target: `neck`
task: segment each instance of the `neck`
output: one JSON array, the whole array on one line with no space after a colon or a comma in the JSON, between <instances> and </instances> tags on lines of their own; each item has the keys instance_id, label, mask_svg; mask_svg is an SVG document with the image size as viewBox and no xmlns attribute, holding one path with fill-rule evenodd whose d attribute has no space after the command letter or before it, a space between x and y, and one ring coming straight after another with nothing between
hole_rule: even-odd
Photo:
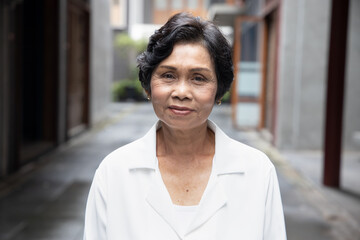
<instances>
[{"instance_id":1,"label":"neck","mask_svg":"<svg viewBox=\"0 0 360 240\"><path fill-rule=\"evenodd\" d=\"M192 159L199 155L207 155L214 154L215 150L215 138L214 134L207 126L207 122L194 129L188 129L184 130L174 129L162 123L162 127L158 130L157 135L157 156L172 156L177 157L178 155L182 159Z\"/></svg>"}]
</instances>

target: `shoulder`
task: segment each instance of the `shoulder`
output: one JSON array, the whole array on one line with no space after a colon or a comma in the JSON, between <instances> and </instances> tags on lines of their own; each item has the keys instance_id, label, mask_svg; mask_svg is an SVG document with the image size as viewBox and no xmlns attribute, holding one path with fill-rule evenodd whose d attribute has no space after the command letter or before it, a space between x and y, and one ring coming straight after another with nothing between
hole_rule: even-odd
<instances>
[{"instance_id":1,"label":"shoulder","mask_svg":"<svg viewBox=\"0 0 360 240\"><path fill-rule=\"evenodd\" d=\"M141 145L141 139L139 139L135 141L120 147L108 154L101 162L96 171L100 174L108 174L109 172L113 172L114 170L118 172L122 170L128 169L129 166L133 160L136 156L137 150Z\"/></svg>"},{"instance_id":2,"label":"shoulder","mask_svg":"<svg viewBox=\"0 0 360 240\"><path fill-rule=\"evenodd\" d=\"M258 149L240 142L233 139L231 139L232 144L230 144L230 147L234 153L237 157L238 158L244 159L248 167L254 167L256 168L261 167L269 169L274 168L273 164L267 155L262 151Z\"/></svg>"},{"instance_id":3,"label":"shoulder","mask_svg":"<svg viewBox=\"0 0 360 240\"><path fill-rule=\"evenodd\" d=\"M223 132L220 128L216 126L216 148L217 156L222 161L235 166L240 166L244 169L258 171L268 171L275 167L273 164L265 153L253 147L243 143L231 138Z\"/></svg>"},{"instance_id":4,"label":"shoulder","mask_svg":"<svg viewBox=\"0 0 360 240\"><path fill-rule=\"evenodd\" d=\"M125 164L130 161L132 157L136 156L137 152L141 151L141 149L143 146L142 142L142 138L141 138L118 148L108 154L103 160L100 166L103 165L112 165L117 163L121 164Z\"/></svg>"},{"instance_id":5,"label":"shoulder","mask_svg":"<svg viewBox=\"0 0 360 240\"><path fill-rule=\"evenodd\" d=\"M156 126L154 125L143 137L138 139L115 150L106 156L100 164L99 169L103 169L104 168L113 170L128 169L133 167L138 168L152 168L154 161L153 161L156 157Z\"/></svg>"}]
</instances>

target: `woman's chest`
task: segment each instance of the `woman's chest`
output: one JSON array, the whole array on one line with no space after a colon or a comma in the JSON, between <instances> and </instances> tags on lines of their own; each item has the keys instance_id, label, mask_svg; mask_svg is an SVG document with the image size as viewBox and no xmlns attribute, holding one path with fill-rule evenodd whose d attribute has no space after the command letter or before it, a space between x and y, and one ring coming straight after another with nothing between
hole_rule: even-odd
<instances>
[{"instance_id":1,"label":"woman's chest","mask_svg":"<svg viewBox=\"0 0 360 240\"><path fill-rule=\"evenodd\" d=\"M172 161L162 157L158 157L159 161L159 172L161 175L161 179L173 203L177 205L185 205L189 206L194 205L198 205L208 184L211 173L212 167L212 162L213 156L205 156L200 159L198 159L191 164L183 165L179 164L179 165L168 163Z\"/></svg>"},{"instance_id":2,"label":"woman's chest","mask_svg":"<svg viewBox=\"0 0 360 240\"><path fill-rule=\"evenodd\" d=\"M140 180L139 175L134 183L130 178L125 186L118 185L125 191L113 192L109 195L107 213L108 217L108 233L109 239L210 239L261 239L264 219L262 205L260 197L253 194L238 181L242 180L216 181L210 182L211 186L205 192L197 213L186 234L182 235L177 227L177 219L175 219L174 208L166 188L160 184L160 179L155 175L149 175ZM228 186L231 181L234 186Z\"/></svg>"}]
</instances>

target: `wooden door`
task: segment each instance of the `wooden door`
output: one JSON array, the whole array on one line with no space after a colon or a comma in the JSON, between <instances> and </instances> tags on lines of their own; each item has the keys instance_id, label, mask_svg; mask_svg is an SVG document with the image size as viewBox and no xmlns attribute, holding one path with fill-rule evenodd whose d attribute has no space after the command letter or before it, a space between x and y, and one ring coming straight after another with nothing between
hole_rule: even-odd
<instances>
[{"instance_id":1,"label":"wooden door","mask_svg":"<svg viewBox=\"0 0 360 240\"><path fill-rule=\"evenodd\" d=\"M88 49L89 45L89 24L88 11L85 4L79 1L72 0L68 2L67 29L67 136L70 137L82 131L88 124L88 103L89 81L88 77L89 53Z\"/></svg>"},{"instance_id":2,"label":"wooden door","mask_svg":"<svg viewBox=\"0 0 360 240\"><path fill-rule=\"evenodd\" d=\"M266 20L267 32L266 30L267 35L266 37L267 41L266 46L267 44L267 49L265 49L267 57L266 62L267 67L266 76L266 85L265 94L266 106L264 112L264 117L265 117L263 125L260 127L267 129L274 136L275 120L275 112L276 108L275 103L276 103L275 99L276 89L276 80L277 58L276 60L277 52L276 42L277 34L277 25L276 20L274 14L270 14Z\"/></svg>"},{"instance_id":3,"label":"wooden door","mask_svg":"<svg viewBox=\"0 0 360 240\"><path fill-rule=\"evenodd\" d=\"M7 1L0 4L1 10L4 14L4 18L0 20L0 24L4 27L4 53L3 57L4 63L4 84L1 90L4 94L3 123L4 139L2 143L6 150L1 156L1 175L13 172L55 146L56 132L55 118L56 110L57 56L57 12L57 1L46 2L34 0Z\"/></svg>"}]
</instances>

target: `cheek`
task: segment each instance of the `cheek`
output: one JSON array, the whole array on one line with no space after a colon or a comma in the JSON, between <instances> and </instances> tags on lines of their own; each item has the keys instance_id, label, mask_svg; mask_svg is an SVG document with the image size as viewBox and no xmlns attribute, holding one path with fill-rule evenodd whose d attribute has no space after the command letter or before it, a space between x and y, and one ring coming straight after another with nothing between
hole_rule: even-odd
<instances>
[{"instance_id":1,"label":"cheek","mask_svg":"<svg viewBox=\"0 0 360 240\"><path fill-rule=\"evenodd\" d=\"M152 88L151 94L152 92L152 97L155 98L160 97L164 95L168 92L168 89L165 87L156 86L152 86L151 90Z\"/></svg>"},{"instance_id":2,"label":"cheek","mask_svg":"<svg viewBox=\"0 0 360 240\"><path fill-rule=\"evenodd\" d=\"M198 94L197 94L201 102L212 105L215 103L215 98L217 90L216 86L212 86L198 92Z\"/></svg>"},{"instance_id":3,"label":"cheek","mask_svg":"<svg viewBox=\"0 0 360 240\"><path fill-rule=\"evenodd\" d=\"M155 81L151 85L151 97L153 104L156 103L162 102L167 99L170 95L170 91L169 87L163 84L159 83Z\"/></svg>"}]
</instances>

